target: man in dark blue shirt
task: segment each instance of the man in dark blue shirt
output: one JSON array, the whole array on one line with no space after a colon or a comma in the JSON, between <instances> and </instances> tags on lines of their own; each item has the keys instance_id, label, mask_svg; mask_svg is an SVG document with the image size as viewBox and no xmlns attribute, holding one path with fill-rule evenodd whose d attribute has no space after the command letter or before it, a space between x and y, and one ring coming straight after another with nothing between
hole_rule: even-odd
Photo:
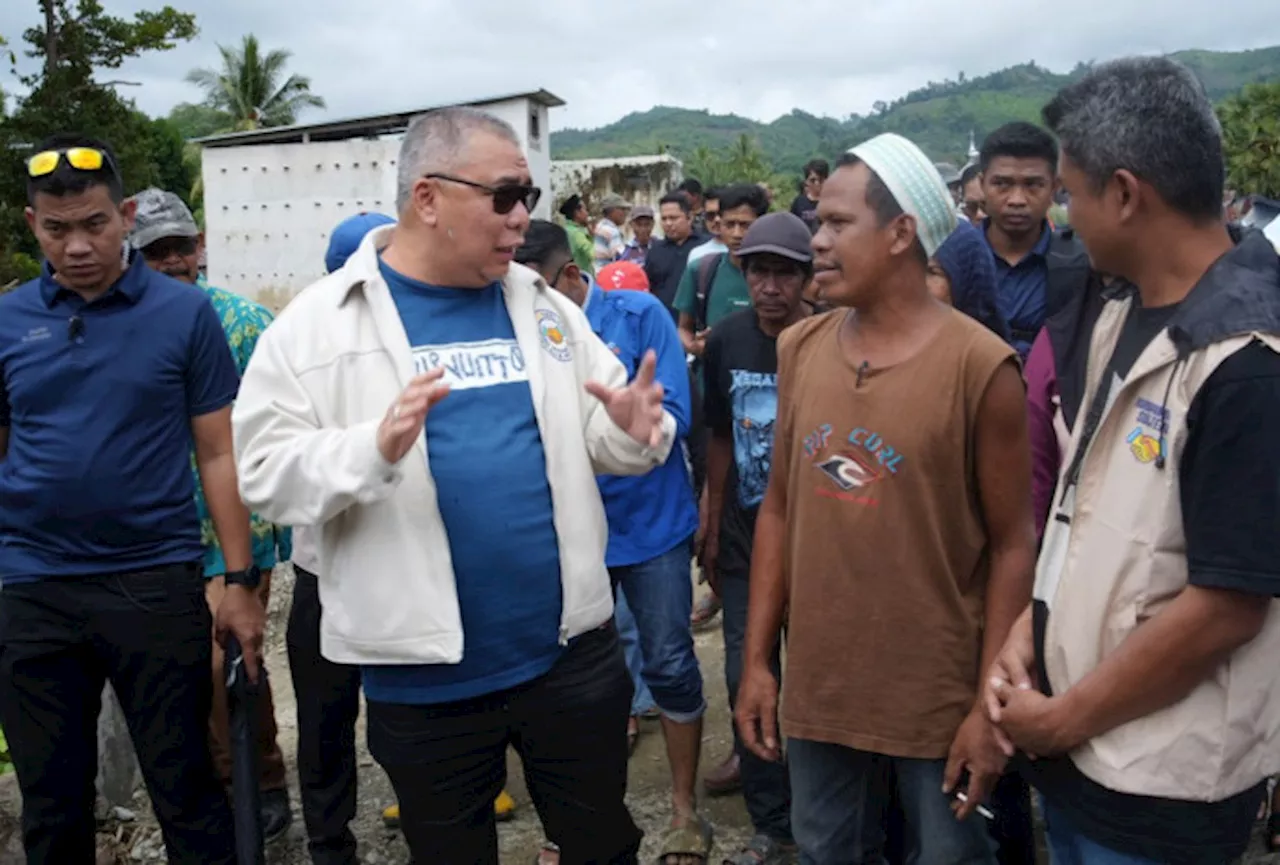
<instances>
[{"instance_id":1,"label":"man in dark blue shirt","mask_svg":"<svg viewBox=\"0 0 1280 865\"><path fill-rule=\"evenodd\" d=\"M1048 313L1048 259L1054 231L1047 218L1057 184L1058 148L1052 136L1032 123L1016 122L1001 127L988 136L981 149L980 161L987 219L983 227L985 236L994 254L998 278L998 306L1012 333L1012 343L1024 360Z\"/></svg>"},{"instance_id":2,"label":"man in dark blue shirt","mask_svg":"<svg viewBox=\"0 0 1280 865\"><path fill-rule=\"evenodd\" d=\"M217 632L240 641L251 676L256 676L264 614L256 597L247 512L238 497L229 410L238 386L236 369L216 314L200 290L152 271L124 246L134 207L123 200L123 182L110 147L90 139L64 135L41 144L27 163L28 221L47 260L41 276L0 298L0 694L0 712L24 799L23 839L29 863L93 862L97 719L104 682L110 680L125 713L172 862L227 863L234 861L233 832L225 793L215 777L206 741L211 695L211 614L204 601L203 554L190 462L193 451L228 568L226 598L217 611Z\"/></svg>"},{"instance_id":3,"label":"man in dark blue shirt","mask_svg":"<svg viewBox=\"0 0 1280 865\"><path fill-rule=\"evenodd\" d=\"M685 193L675 192L663 197L660 202L659 213L664 238L652 242L644 267L652 292L671 312L675 320L674 302L679 283L686 269L689 253L711 238L707 234L692 228L692 205Z\"/></svg>"}]
</instances>

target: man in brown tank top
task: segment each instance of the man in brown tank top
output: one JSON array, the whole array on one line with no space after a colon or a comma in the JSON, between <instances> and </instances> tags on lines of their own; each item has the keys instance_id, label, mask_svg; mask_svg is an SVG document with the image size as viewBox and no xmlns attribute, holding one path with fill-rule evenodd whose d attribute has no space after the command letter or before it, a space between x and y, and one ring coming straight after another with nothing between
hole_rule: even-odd
<instances>
[{"instance_id":1,"label":"man in brown tank top","mask_svg":"<svg viewBox=\"0 0 1280 865\"><path fill-rule=\"evenodd\" d=\"M905 816L907 860L939 864L995 862L984 819L975 812L1005 765L979 701L980 679L1030 595L1035 547L1023 386L1015 354L981 325L931 298L926 283L927 259L954 227L954 214L937 173L919 148L895 135L882 135L850 151L824 187L813 246L821 297L837 309L792 326L779 339L778 409L770 482L757 519L745 659L736 716L745 744L766 759L779 759L778 684L767 663L787 618L786 692L781 714L793 790L793 827L803 864L820 865L882 861L885 807L896 795Z\"/></svg>"}]
</instances>

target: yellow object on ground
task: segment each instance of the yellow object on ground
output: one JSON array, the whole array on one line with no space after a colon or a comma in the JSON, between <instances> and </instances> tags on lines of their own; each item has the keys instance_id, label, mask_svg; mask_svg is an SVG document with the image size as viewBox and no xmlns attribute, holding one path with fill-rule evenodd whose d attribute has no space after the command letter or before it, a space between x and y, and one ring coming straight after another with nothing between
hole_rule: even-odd
<instances>
[{"instance_id":1,"label":"yellow object on ground","mask_svg":"<svg viewBox=\"0 0 1280 865\"><path fill-rule=\"evenodd\" d=\"M516 809L515 799L504 789L495 800L494 805L495 816L499 823L512 818ZM398 804L394 804L385 808L382 815L384 824L389 829L399 828L400 822L400 809Z\"/></svg>"}]
</instances>

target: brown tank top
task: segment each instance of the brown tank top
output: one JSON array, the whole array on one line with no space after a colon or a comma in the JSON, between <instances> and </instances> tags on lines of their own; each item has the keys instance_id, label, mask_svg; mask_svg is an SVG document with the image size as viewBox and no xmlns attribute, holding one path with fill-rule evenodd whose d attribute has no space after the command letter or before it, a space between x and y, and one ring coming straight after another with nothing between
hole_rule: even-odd
<instances>
[{"instance_id":1,"label":"brown tank top","mask_svg":"<svg viewBox=\"0 0 1280 865\"><path fill-rule=\"evenodd\" d=\"M975 479L975 422L981 400L998 367L1015 356L1013 350L976 322L954 310L925 349L901 364L859 376L842 354L836 337L846 312L840 309L793 326L779 340L779 407L772 471L785 473L787 512L786 564L789 583L789 621L782 715L784 734L899 757L942 759L977 694L987 569L987 542Z\"/></svg>"}]
</instances>

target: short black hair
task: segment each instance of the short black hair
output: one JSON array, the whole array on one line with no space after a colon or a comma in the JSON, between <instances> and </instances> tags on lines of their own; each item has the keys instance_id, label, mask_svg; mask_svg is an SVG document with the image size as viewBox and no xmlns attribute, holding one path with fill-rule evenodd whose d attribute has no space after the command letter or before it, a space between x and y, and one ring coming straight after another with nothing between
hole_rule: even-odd
<instances>
[{"instance_id":1,"label":"short black hair","mask_svg":"<svg viewBox=\"0 0 1280 865\"><path fill-rule=\"evenodd\" d=\"M535 268L545 268L550 262L559 265L558 258L567 260L573 257L567 233L564 228L552 222L534 218L525 233L524 243L515 251L514 259L517 263Z\"/></svg>"},{"instance_id":2,"label":"short black hair","mask_svg":"<svg viewBox=\"0 0 1280 865\"><path fill-rule=\"evenodd\" d=\"M806 163L803 169L804 177L807 179L809 175L815 174L824 180L828 178L830 173L830 167L827 160L819 158L815 158Z\"/></svg>"},{"instance_id":3,"label":"short black hair","mask_svg":"<svg viewBox=\"0 0 1280 865\"><path fill-rule=\"evenodd\" d=\"M93 186L105 186L113 202L120 205L124 200L124 185L115 151L106 143L94 138L76 133L61 133L45 139L32 151L33 155L49 151L64 152L69 149L81 147L95 149L104 154L105 158L102 168L96 171L82 171L71 166L64 157L60 159L53 172L35 179L26 172L26 191L29 204L34 204L37 194L45 194L60 198L81 193Z\"/></svg>"},{"instance_id":4,"label":"short black hair","mask_svg":"<svg viewBox=\"0 0 1280 865\"><path fill-rule=\"evenodd\" d=\"M722 198L722 193L721 188L717 187L705 189L703 196L704 202L713 200L718 201Z\"/></svg>"},{"instance_id":5,"label":"short black hair","mask_svg":"<svg viewBox=\"0 0 1280 865\"><path fill-rule=\"evenodd\" d=\"M1023 121L1016 121L1001 126L987 136L981 147L979 161L980 169L985 172L993 160L1000 157L1007 157L1019 159L1041 159L1048 163L1051 173L1056 175L1059 153L1057 142L1049 132L1034 124Z\"/></svg>"},{"instance_id":6,"label":"short black hair","mask_svg":"<svg viewBox=\"0 0 1280 865\"><path fill-rule=\"evenodd\" d=\"M1220 122L1200 80L1186 66L1163 56L1119 60L1100 65L1063 89L1042 109L1045 122L1060 138L1063 150L1096 189L1101 189L1119 169L1127 170L1152 187L1171 209L1193 220L1209 222L1221 219L1225 180L1224 156Z\"/></svg>"},{"instance_id":7,"label":"short black hair","mask_svg":"<svg viewBox=\"0 0 1280 865\"><path fill-rule=\"evenodd\" d=\"M682 182L678 188L681 191L688 193L693 196L703 196L703 187L699 180L693 178L689 178Z\"/></svg>"},{"instance_id":8,"label":"short black hair","mask_svg":"<svg viewBox=\"0 0 1280 865\"><path fill-rule=\"evenodd\" d=\"M904 210L887 186L874 169L867 165L869 176L865 196L866 203L875 215L879 226L883 227L893 220L904 214ZM836 168L851 167L867 164L859 157L850 151L839 158ZM917 259L927 266L928 257L917 231L914 247Z\"/></svg>"},{"instance_id":9,"label":"short black hair","mask_svg":"<svg viewBox=\"0 0 1280 865\"><path fill-rule=\"evenodd\" d=\"M966 186L982 173L982 167L980 163L969 163L961 172L959 183L961 187Z\"/></svg>"},{"instance_id":10,"label":"short black hair","mask_svg":"<svg viewBox=\"0 0 1280 865\"><path fill-rule=\"evenodd\" d=\"M757 217L762 216L769 211L769 203L763 190L756 184L735 184L721 189L719 200L722 213L745 206L750 207L755 213Z\"/></svg>"},{"instance_id":11,"label":"short black hair","mask_svg":"<svg viewBox=\"0 0 1280 865\"><path fill-rule=\"evenodd\" d=\"M564 218L571 219L573 215L583 203L581 196L575 193L563 201L558 211Z\"/></svg>"},{"instance_id":12,"label":"short black hair","mask_svg":"<svg viewBox=\"0 0 1280 865\"><path fill-rule=\"evenodd\" d=\"M688 196L684 193L680 191L675 191L667 194L662 197L659 202L659 209L662 205L671 204L677 204L686 215L692 214L692 204Z\"/></svg>"}]
</instances>

